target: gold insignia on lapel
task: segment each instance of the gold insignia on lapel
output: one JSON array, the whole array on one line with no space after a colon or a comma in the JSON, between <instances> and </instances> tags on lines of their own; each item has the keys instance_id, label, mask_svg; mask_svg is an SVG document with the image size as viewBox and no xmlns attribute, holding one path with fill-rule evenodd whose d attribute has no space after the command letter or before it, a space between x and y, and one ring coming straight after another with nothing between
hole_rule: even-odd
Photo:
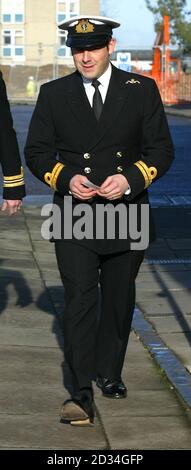
<instances>
[{"instance_id":1,"label":"gold insignia on lapel","mask_svg":"<svg viewBox=\"0 0 191 470\"><path fill-rule=\"evenodd\" d=\"M139 80L135 80L133 77L132 79L125 82L127 84L140 84L140 81Z\"/></svg>"},{"instance_id":2,"label":"gold insignia on lapel","mask_svg":"<svg viewBox=\"0 0 191 470\"><path fill-rule=\"evenodd\" d=\"M154 178L155 179L157 175L157 169L154 167L148 167L145 162L144 162L140 160L133 164L139 169L143 176L145 180L145 185L144 189L145 189L149 186L150 186Z\"/></svg>"},{"instance_id":3,"label":"gold insignia on lapel","mask_svg":"<svg viewBox=\"0 0 191 470\"><path fill-rule=\"evenodd\" d=\"M83 19L81 20L80 20L76 26L76 28L75 29L77 33L86 33L93 32L94 30L94 26L91 22L90 23L88 19Z\"/></svg>"},{"instance_id":4,"label":"gold insignia on lapel","mask_svg":"<svg viewBox=\"0 0 191 470\"><path fill-rule=\"evenodd\" d=\"M64 164L60 163L57 163L54 167L52 171L52 173L48 172L45 174L44 179L47 184L54 190L57 190L56 183L57 183L57 179L61 171L64 167Z\"/></svg>"}]
</instances>

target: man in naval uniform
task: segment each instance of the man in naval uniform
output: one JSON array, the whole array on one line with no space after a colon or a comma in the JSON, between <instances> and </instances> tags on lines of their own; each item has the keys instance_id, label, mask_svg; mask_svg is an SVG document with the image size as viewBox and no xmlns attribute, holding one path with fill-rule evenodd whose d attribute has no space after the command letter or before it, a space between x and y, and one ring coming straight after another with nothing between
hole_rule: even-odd
<instances>
[{"instance_id":1,"label":"man in naval uniform","mask_svg":"<svg viewBox=\"0 0 191 470\"><path fill-rule=\"evenodd\" d=\"M148 205L147 187L163 175L169 167L173 158L173 149L166 119L157 86L153 80L139 75L119 70L110 64L110 57L115 47L115 41L112 37L112 30L120 25L114 20L102 17L79 16L63 23L60 28L68 31L67 44L71 49L76 71L70 75L42 85L30 126L25 152L28 166L37 178L49 185L55 192L54 201L59 207L63 215L63 198L71 194L73 207L83 203L83 207L91 206L93 213L100 204L116 206L119 202L123 203L128 212L129 204L136 205L138 210L144 205ZM144 249L131 249L131 236L99 239L99 237L67 240L63 236L61 240L55 240L57 262L65 289L64 334L64 346L65 358L77 383L77 392L61 406L61 421L76 425L92 424L94 419L94 407L92 385L93 378L105 397L117 399L126 397L127 389L121 378L122 369L130 331L135 301L135 279L144 256ZM101 289L101 309L99 322L97 312L99 281ZM154 230L152 218L150 216L150 243L154 238ZM89 180L96 187L87 187Z\"/></svg>"},{"instance_id":2,"label":"man in naval uniform","mask_svg":"<svg viewBox=\"0 0 191 470\"><path fill-rule=\"evenodd\" d=\"M2 166L3 174L3 203L1 209L2 211L6 211L9 215L15 214L19 209L22 203L22 199L25 195L24 179L23 174L16 135L13 127L13 123L6 91L5 83L4 82L0 71L0 162Z\"/></svg>"}]
</instances>

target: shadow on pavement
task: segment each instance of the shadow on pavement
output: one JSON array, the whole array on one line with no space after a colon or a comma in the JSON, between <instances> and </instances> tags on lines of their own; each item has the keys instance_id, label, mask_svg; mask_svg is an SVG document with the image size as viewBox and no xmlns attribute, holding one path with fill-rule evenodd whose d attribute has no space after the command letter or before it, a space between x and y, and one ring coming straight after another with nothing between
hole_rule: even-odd
<instances>
[{"instance_id":1,"label":"shadow on pavement","mask_svg":"<svg viewBox=\"0 0 191 470\"><path fill-rule=\"evenodd\" d=\"M39 296L37 300L36 305L40 310L50 314L52 313L48 307L47 300L47 295L48 295L55 311L53 318L52 331L56 336L57 341L60 349L64 354L64 336L63 327L64 305L64 291L63 287L57 286L53 286L47 289ZM63 379L64 388L68 391L69 395L74 395L77 391L77 384L74 376L71 371L69 366L64 358L62 364L61 362L61 367Z\"/></svg>"},{"instance_id":2,"label":"shadow on pavement","mask_svg":"<svg viewBox=\"0 0 191 470\"><path fill-rule=\"evenodd\" d=\"M4 268L2 270L0 267L0 315L6 309L9 299L8 288L10 285L14 287L17 297L15 304L17 306L23 308L33 303L33 300L31 290L22 274L18 271L13 270ZM4 260L0 259L0 265L4 264Z\"/></svg>"}]
</instances>

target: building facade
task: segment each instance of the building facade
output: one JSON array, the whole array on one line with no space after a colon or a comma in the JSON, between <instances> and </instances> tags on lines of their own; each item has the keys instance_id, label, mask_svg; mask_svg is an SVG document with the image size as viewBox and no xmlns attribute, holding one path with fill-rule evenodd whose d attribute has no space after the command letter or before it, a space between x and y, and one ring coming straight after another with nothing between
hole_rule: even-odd
<instances>
[{"instance_id":1,"label":"building facade","mask_svg":"<svg viewBox=\"0 0 191 470\"><path fill-rule=\"evenodd\" d=\"M0 0L0 56L1 64L6 65L22 64L25 65L46 65L54 62L70 64L71 60L71 56L70 49L66 47L66 33L59 30L57 25L67 19L72 18L80 14L100 15L100 9L99 0Z\"/></svg>"}]
</instances>

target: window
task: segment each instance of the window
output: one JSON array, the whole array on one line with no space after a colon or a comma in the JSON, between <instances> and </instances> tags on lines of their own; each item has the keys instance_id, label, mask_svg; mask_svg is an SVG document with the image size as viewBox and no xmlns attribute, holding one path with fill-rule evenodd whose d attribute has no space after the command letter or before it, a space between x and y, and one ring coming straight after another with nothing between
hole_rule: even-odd
<instances>
[{"instance_id":1,"label":"window","mask_svg":"<svg viewBox=\"0 0 191 470\"><path fill-rule=\"evenodd\" d=\"M58 23L60 23L64 21L66 19L66 15L64 14L60 14L60 12L57 16Z\"/></svg>"},{"instance_id":2,"label":"window","mask_svg":"<svg viewBox=\"0 0 191 470\"><path fill-rule=\"evenodd\" d=\"M57 0L57 4L56 21L58 24L61 23L66 20L74 17L75 19L75 16L79 15L80 9L80 1L78 0ZM70 49L66 45L66 37L67 33L64 31L60 31L59 28L57 33L58 35L58 48L57 53L58 57L70 57L71 53Z\"/></svg>"},{"instance_id":3,"label":"window","mask_svg":"<svg viewBox=\"0 0 191 470\"><path fill-rule=\"evenodd\" d=\"M24 0L1 0L2 24L3 23L23 23L24 21Z\"/></svg>"},{"instance_id":4,"label":"window","mask_svg":"<svg viewBox=\"0 0 191 470\"><path fill-rule=\"evenodd\" d=\"M58 11L62 12L66 12L67 3L68 3L67 1L63 0L58 0L57 3L57 5Z\"/></svg>"},{"instance_id":5,"label":"window","mask_svg":"<svg viewBox=\"0 0 191 470\"><path fill-rule=\"evenodd\" d=\"M74 1L70 1L69 4L70 14L73 14L77 15L79 10L79 6L78 3L80 2Z\"/></svg>"},{"instance_id":6,"label":"window","mask_svg":"<svg viewBox=\"0 0 191 470\"><path fill-rule=\"evenodd\" d=\"M58 56L61 57L65 57L66 55L66 48L59 48L58 51Z\"/></svg>"},{"instance_id":7,"label":"window","mask_svg":"<svg viewBox=\"0 0 191 470\"><path fill-rule=\"evenodd\" d=\"M58 42L59 40L58 52L58 56L61 57L65 57L67 55L66 40L66 32L64 31L60 31L59 33Z\"/></svg>"},{"instance_id":8,"label":"window","mask_svg":"<svg viewBox=\"0 0 191 470\"><path fill-rule=\"evenodd\" d=\"M63 34L63 32L60 36L60 46L65 46L66 42L66 34Z\"/></svg>"},{"instance_id":9,"label":"window","mask_svg":"<svg viewBox=\"0 0 191 470\"><path fill-rule=\"evenodd\" d=\"M24 36L23 31L17 30L15 32L15 41L14 41L16 45L23 45L24 40Z\"/></svg>"},{"instance_id":10,"label":"window","mask_svg":"<svg viewBox=\"0 0 191 470\"><path fill-rule=\"evenodd\" d=\"M15 22L18 23L23 23L24 16L22 15L24 14L15 14Z\"/></svg>"},{"instance_id":11,"label":"window","mask_svg":"<svg viewBox=\"0 0 191 470\"><path fill-rule=\"evenodd\" d=\"M4 23L9 22L10 24L11 20L11 14L3 14L2 17L2 22Z\"/></svg>"},{"instance_id":12,"label":"window","mask_svg":"<svg viewBox=\"0 0 191 470\"><path fill-rule=\"evenodd\" d=\"M21 47L16 47L15 50L15 55L18 56L22 56L23 54L23 48Z\"/></svg>"},{"instance_id":13,"label":"window","mask_svg":"<svg viewBox=\"0 0 191 470\"><path fill-rule=\"evenodd\" d=\"M11 57L11 48L3 48L3 57Z\"/></svg>"},{"instance_id":14,"label":"window","mask_svg":"<svg viewBox=\"0 0 191 470\"><path fill-rule=\"evenodd\" d=\"M2 48L1 55L4 57L10 57L14 59L24 59L24 31L22 30L16 30L10 29L12 30L3 30L2 33L3 39L2 37L2 41L3 47Z\"/></svg>"},{"instance_id":15,"label":"window","mask_svg":"<svg viewBox=\"0 0 191 470\"><path fill-rule=\"evenodd\" d=\"M4 33L4 37L3 44L6 45L10 45L11 43L11 31L7 30L5 30Z\"/></svg>"},{"instance_id":16,"label":"window","mask_svg":"<svg viewBox=\"0 0 191 470\"><path fill-rule=\"evenodd\" d=\"M57 16L56 20L58 24L59 23L65 20L75 16L79 15L80 7L79 2L80 4L79 0L57 0Z\"/></svg>"}]
</instances>

